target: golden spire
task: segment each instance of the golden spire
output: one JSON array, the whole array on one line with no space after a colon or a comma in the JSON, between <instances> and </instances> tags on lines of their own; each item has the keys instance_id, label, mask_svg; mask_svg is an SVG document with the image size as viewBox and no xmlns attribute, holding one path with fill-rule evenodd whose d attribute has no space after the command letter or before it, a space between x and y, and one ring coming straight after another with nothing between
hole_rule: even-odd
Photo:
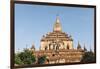
<instances>
[{"instance_id":1,"label":"golden spire","mask_svg":"<svg viewBox=\"0 0 100 69\"><path fill-rule=\"evenodd\" d=\"M61 32L62 30L61 24L60 21L58 14L56 20L56 21L54 25L53 31L56 32Z\"/></svg>"}]
</instances>

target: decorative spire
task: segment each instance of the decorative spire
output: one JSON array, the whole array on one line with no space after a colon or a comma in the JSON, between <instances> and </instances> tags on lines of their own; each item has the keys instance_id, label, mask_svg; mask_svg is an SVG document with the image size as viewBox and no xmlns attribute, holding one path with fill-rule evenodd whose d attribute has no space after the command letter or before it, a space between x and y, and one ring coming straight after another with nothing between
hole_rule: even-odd
<instances>
[{"instance_id":1,"label":"decorative spire","mask_svg":"<svg viewBox=\"0 0 100 69\"><path fill-rule=\"evenodd\" d=\"M77 49L81 49L81 46L78 40L78 44Z\"/></svg>"},{"instance_id":2,"label":"decorative spire","mask_svg":"<svg viewBox=\"0 0 100 69\"><path fill-rule=\"evenodd\" d=\"M56 21L56 23L60 23L60 19L58 14L57 16Z\"/></svg>"},{"instance_id":3,"label":"decorative spire","mask_svg":"<svg viewBox=\"0 0 100 69\"><path fill-rule=\"evenodd\" d=\"M35 50L35 47L33 42L31 49L31 50Z\"/></svg>"},{"instance_id":4,"label":"decorative spire","mask_svg":"<svg viewBox=\"0 0 100 69\"><path fill-rule=\"evenodd\" d=\"M59 16L57 15L55 24L54 25L53 31L56 32L61 32L62 30L62 28L60 22Z\"/></svg>"},{"instance_id":5,"label":"decorative spire","mask_svg":"<svg viewBox=\"0 0 100 69\"><path fill-rule=\"evenodd\" d=\"M84 51L88 51L87 50L84 43Z\"/></svg>"}]
</instances>

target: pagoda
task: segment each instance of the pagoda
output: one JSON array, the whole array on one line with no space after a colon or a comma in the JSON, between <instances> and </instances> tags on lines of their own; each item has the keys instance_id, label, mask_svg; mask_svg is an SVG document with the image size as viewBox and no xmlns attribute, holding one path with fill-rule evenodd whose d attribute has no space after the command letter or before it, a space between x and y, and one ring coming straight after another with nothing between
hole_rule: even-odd
<instances>
[{"instance_id":1,"label":"pagoda","mask_svg":"<svg viewBox=\"0 0 100 69\"><path fill-rule=\"evenodd\" d=\"M57 16L53 29L53 31L48 33L45 35L44 34L41 40L41 48L39 49L44 50L54 50L67 49L73 49L73 41L72 37L67 34L66 33L62 31L61 23L59 17L60 16Z\"/></svg>"},{"instance_id":2,"label":"pagoda","mask_svg":"<svg viewBox=\"0 0 100 69\"><path fill-rule=\"evenodd\" d=\"M80 43L78 41L78 45L76 49L73 47L73 40L71 36L72 35L69 35L66 33L62 31L62 28L59 16L57 16L56 20L53 27L53 31L48 33L45 35L44 34L40 41L40 50L36 51L33 51L33 53L37 58L44 55L46 56L46 63L43 64L48 64L63 63L73 63L80 62L84 53L84 51L81 47ZM31 48L34 49L34 48L35 47Z\"/></svg>"}]
</instances>

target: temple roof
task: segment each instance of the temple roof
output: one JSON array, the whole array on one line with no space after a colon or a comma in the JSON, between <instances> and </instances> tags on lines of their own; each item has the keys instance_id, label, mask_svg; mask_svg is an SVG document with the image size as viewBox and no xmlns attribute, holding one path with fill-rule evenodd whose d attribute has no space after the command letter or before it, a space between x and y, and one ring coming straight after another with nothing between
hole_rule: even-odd
<instances>
[{"instance_id":1,"label":"temple roof","mask_svg":"<svg viewBox=\"0 0 100 69\"><path fill-rule=\"evenodd\" d=\"M69 35L63 32L50 32L50 33L45 35L45 37L43 34L43 39L42 37L41 41L47 41L47 40L51 41L57 39L68 41L69 40L73 41L72 37L68 36Z\"/></svg>"},{"instance_id":2,"label":"temple roof","mask_svg":"<svg viewBox=\"0 0 100 69\"><path fill-rule=\"evenodd\" d=\"M42 41L49 41L47 40L51 41L57 39L68 41L69 40L73 41L72 37L67 34L64 32L62 32L62 29L59 17L57 15L56 21L53 28L53 32L50 32L45 35L44 34L41 40Z\"/></svg>"}]
</instances>

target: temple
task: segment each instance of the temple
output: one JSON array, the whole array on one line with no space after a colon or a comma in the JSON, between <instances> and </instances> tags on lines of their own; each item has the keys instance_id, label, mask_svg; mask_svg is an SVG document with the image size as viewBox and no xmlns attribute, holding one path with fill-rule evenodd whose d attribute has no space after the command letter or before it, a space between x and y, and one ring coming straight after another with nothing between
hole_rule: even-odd
<instances>
[{"instance_id":1,"label":"temple","mask_svg":"<svg viewBox=\"0 0 100 69\"><path fill-rule=\"evenodd\" d=\"M67 63L80 62L82 58L82 56L84 53L84 51L81 47L80 43L78 41L78 45L77 48L74 48L73 44L73 40L72 36L67 34L68 33L63 32L59 16L58 17L57 15L56 20L53 27L53 31L48 33L45 35L43 35L40 41L40 49L41 50L32 52L35 53L33 54L37 56L35 57L43 56L41 55L45 55L47 56L47 60L46 62L47 64L62 63ZM35 45L32 45L33 51L34 50L35 50L35 47L33 47Z\"/></svg>"},{"instance_id":2,"label":"temple","mask_svg":"<svg viewBox=\"0 0 100 69\"><path fill-rule=\"evenodd\" d=\"M73 49L73 40L71 36L67 36L69 35L64 32L62 32L62 29L59 17L57 15L56 21L53 28L53 32L49 32L49 33L42 37L41 42L41 50L55 50L68 49Z\"/></svg>"}]
</instances>

